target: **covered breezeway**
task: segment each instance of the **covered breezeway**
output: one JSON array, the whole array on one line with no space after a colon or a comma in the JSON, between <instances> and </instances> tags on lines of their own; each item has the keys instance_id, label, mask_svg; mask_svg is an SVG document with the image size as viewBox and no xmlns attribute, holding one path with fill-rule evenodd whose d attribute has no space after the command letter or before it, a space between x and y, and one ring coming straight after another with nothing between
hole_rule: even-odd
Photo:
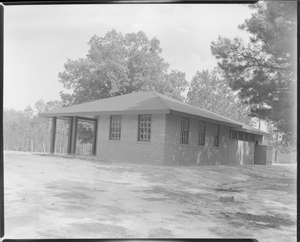
<instances>
[{"instance_id":1,"label":"covered breezeway","mask_svg":"<svg viewBox=\"0 0 300 242\"><path fill-rule=\"evenodd\" d=\"M50 148L50 153L53 154L55 153L56 130L57 123L57 119L61 119L68 120L69 123L68 134L67 155L75 155L76 153L77 133L78 125L78 121L85 121L91 123L93 123L93 134L92 151L92 155L96 155L97 129L97 123L98 119L96 118L91 118L79 116L65 117L60 117L54 116L56 117L52 117L51 137Z\"/></svg>"}]
</instances>

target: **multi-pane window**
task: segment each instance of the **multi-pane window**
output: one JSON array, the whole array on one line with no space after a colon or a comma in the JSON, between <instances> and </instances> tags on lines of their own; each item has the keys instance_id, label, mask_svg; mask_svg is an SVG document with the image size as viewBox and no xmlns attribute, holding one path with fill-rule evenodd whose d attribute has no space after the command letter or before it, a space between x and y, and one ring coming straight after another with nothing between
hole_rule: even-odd
<instances>
[{"instance_id":1,"label":"multi-pane window","mask_svg":"<svg viewBox=\"0 0 300 242\"><path fill-rule=\"evenodd\" d=\"M250 141L255 142L255 134L250 134Z\"/></svg>"},{"instance_id":2,"label":"multi-pane window","mask_svg":"<svg viewBox=\"0 0 300 242\"><path fill-rule=\"evenodd\" d=\"M199 139L198 144L201 145L205 145L205 123L203 122L199 122L199 129L198 127Z\"/></svg>"},{"instance_id":3,"label":"multi-pane window","mask_svg":"<svg viewBox=\"0 0 300 242\"><path fill-rule=\"evenodd\" d=\"M238 140L244 141L243 140L243 132L238 132Z\"/></svg>"},{"instance_id":4,"label":"multi-pane window","mask_svg":"<svg viewBox=\"0 0 300 242\"><path fill-rule=\"evenodd\" d=\"M231 138L237 140L237 131L233 130L231 132Z\"/></svg>"},{"instance_id":5,"label":"multi-pane window","mask_svg":"<svg viewBox=\"0 0 300 242\"><path fill-rule=\"evenodd\" d=\"M187 119L182 118L181 121L181 126L180 139L180 143L184 143L186 144L188 143L188 139L189 125L189 120Z\"/></svg>"},{"instance_id":6,"label":"multi-pane window","mask_svg":"<svg viewBox=\"0 0 300 242\"><path fill-rule=\"evenodd\" d=\"M249 133L246 133L245 131L244 136L244 141L249 141Z\"/></svg>"},{"instance_id":7,"label":"multi-pane window","mask_svg":"<svg viewBox=\"0 0 300 242\"><path fill-rule=\"evenodd\" d=\"M119 140L121 137L121 116L111 116L110 129L110 139Z\"/></svg>"},{"instance_id":8,"label":"multi-pane window","mask_svg":"<svg viewBox=\"0 0 300 242\"><path fill-rule=\"evenodd\" d=\"M217 147L219 146L219 125L214 125L213 130L213 145Z\"/></svg>"},{"instance_id":9,"label":"multi-pane window","mask_svg":"<svg viewBox=\"0 0 300 242\"><path fill-rule=\"evenodd\" d=\"M139 118L139 126L138 139L141 141L150 141L151 137L151 115L140 115Z\"/></svg>"},{"instance_id":10,"label":"multi-pane window","mask_svg":"<svg viewBox=\"0 0 300 242\"><path fill-rule=\"evenodd\" d=\"M230 133L230 137L231 139L245 141L250 142L254 142L255 140L255 134L248 133L246 132L231 130Z\"/></svg>"}]
</instances>

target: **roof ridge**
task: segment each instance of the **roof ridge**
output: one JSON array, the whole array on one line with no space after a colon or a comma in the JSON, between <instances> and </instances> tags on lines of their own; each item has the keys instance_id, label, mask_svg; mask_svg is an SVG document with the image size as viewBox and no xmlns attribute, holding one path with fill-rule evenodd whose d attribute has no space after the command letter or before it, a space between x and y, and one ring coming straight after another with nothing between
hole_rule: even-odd
<instances>
[{"instance_id":1,"label":"roof ridge","mask_svg":"<svg viewBox=\"0 0 300 242\"><path fill-rule=\"evenodd\" d=\"M165 102L163 99L163 98L160 97L156 91L151 91L153 95L157 98L163 107L169 110L170 110L170 108Z\"/></svg>"}]
</instances>

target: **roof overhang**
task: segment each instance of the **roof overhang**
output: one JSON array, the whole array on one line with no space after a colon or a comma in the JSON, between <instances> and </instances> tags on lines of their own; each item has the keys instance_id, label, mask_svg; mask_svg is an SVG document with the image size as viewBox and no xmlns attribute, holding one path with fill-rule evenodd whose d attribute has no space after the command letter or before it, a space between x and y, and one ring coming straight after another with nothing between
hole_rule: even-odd
<instances>
[{"instance_id":1,"label":"roof overhang","mask_svg":"<svg viewBox=\"0 0 300 242\"><path fill-rule=\"evenodd\" d=\"M236 129L238 128L232 128L232 130L240 131L249 132L247 133L257 134L265 136L270 136L271 134L267 132L260 130L256 130L258 131L245 128Z\"/></svg>"},{"instance_id":2,"label":"roof overhang","mask_svg":"<svg viewBox=\"0 0 300 242\"><path fill-rule=\"evenodd\" d=\"M79 119L92 120L96 119L100 115L115 115L136 114L140 115L145 114L169 114L184 117L200 120L221 125L224 125L229 127L233 130L246 132L255 134L264 135L270 135L269 133L259 130L253 130L245 128L241 125L233 123L221 121L213 119L203 117L203 116L186 113L173 110L169 109L161 109L157 110L119 110L111 111L79 112L63 112L63 110L58 110L58 112L53 111L37 114L41 117L45 118L49 118L56 117L60 119L68 119L75 116Z\"/></svg>"},{"instance_id":3,"label":"roof overhang","mask_svg":"<svg viewBox=\"0 0 300 242\"><path fill-rule=\"evenodd\" d=\"M209 122L212 123L223 125L239 129L240 128L242 128L242 125L235 124L227 122L219 121L214 119L204 118L206 117L191 114L177 111L171 110L170 109L170 114L178 116L190 118L192 119L196 119Z\"/></svg>"},{"instance_id":4,"label":"roof overhang","mask_svg":"<svg viewBox=\"0 0 300 242\"><path fill-rule=\"evenodd\" d=\"M63 112L63 110L59 112L51 112L39 113L38 115L41 117L47 118L58 117L70 117L79 116L92 118L97 116L100 115L113 115L132 114L167 114L171 111L168 109L161 109L157 110L125 110L105 111L101 111L81 112Z\"/></svg>"}]
</instances>

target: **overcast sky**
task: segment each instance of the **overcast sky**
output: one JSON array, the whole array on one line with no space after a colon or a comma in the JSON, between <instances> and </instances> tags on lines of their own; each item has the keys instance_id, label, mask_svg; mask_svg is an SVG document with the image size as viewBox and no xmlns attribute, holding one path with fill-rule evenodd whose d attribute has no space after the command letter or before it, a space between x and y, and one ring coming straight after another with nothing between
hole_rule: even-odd
<instances>
[{"instance_id":1,"label":"overcast sky","mask_svg":"<svg viewBox=\"0 0 300 242\"><path fill-rule=\"evenodd\" d=\"M47 101L60 100L59 91L63 90L62 84L58 82L58 73L64 71L64 65L68 58L74 60L85 57L89 47L87 43L93 35L103 36L113 28L125 34L131 32L144 31L149 39L155 37L160 41L160 45L163 50L162 56L170 65L170 70L175 69L186 73L186 78L190 83L197 70L212 69L217 63L210 50L210 42L216 40L219 35L230 38L239 37L247 41L248 37L247 33L238 29L237 25L243 23L245 19L251 17L252 11L246 5L236 4L199 4L193 5L183 4L127 4L109 4L105 5L97 5L13 6L5 7L4 12L4 108L13 108L17 110L23 110L29 105L33 106L40 99Z\"/></svg>"}]
</instances>

